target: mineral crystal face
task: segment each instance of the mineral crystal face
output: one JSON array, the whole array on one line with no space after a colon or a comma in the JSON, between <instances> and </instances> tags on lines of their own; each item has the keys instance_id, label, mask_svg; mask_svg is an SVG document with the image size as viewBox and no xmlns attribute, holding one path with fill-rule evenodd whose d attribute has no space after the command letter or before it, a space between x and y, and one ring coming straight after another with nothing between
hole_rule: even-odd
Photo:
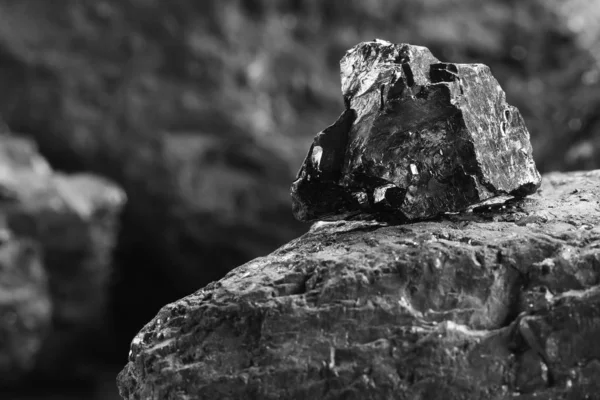
<instances>
[{"instance_id":1,"label":"mineral crystal face","mask_svg":"<svg viewBox=\"0 0 600 400\"><path fill-rule=\"evenodd\" d=\"M527 129L518 109L506 103L504 92L486 65L444 63L435 58L427 48L377 40L362 43L348 51L341 61L341 83L346 109L335 123L317 135L291 189L294 215L302 221L340 219L368 215L386 219L406 221L430 218L444 212L460 211L468 206L501 194L524 196L534 193L542 181L535 166Z\"/></svg>"}]
</instances>

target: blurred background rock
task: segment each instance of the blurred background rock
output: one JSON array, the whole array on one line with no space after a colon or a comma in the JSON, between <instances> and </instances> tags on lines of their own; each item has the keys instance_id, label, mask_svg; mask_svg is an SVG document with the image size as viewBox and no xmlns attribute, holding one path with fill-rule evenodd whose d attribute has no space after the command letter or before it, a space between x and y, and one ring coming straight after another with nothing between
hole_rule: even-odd
<instances>
[{"instance_id":1,"label":"blurred background rock","mask_svg":"<svg viewBox=\"0 0 600 400\"><path fill-rule=\"evenodd\" d=\"M334 121L342 110L338 63L344 51L361 41L378 38L427 46L442 61L487 63L507 93L508 101L520 109L531 132L537 166L542 171L600 168L600 4L594 0L402 0L211 0L86 0L3 0L0 4L0 116L12 131L27 139L2 138L45 167L14 167L19 161L2 153L2 200L0 213L10 234L0 248L0 368L2 385L10 385L0 398L43 398L29 392L37 385L52 398L117 398L113 375L125 363L130 339L164 304L190 293L253 257L263 255L308 229L292 219L288 189L315 133ZM116 185L90 174L105 177L120 185L129 200L118 218L125 196ZM52 170L68 173L85 173L72 179ZM49 165L35 151L34 141Z\"/></svg>"},{"instance_id":2,"label":"blurred background rock","mask_svg":"<svg viewBox=\"0 0 600 400\"><path fill-rule=\"evenodd\" d=\"M43 387L42 392L52 392L52 388L70 387L74 385L93 386L96 369L104 370L107 363L104 353L111 351L115 346L111 316L107 307L109 300L109 285L112 267L111 259L118 231L119 213L125 201L125 194L120 188L103 178L83 173L68 175L53 171L31 140L3 133L0 137L0 398L13 398L24 387L34 389Z\"/></svg>"}]
</instances>

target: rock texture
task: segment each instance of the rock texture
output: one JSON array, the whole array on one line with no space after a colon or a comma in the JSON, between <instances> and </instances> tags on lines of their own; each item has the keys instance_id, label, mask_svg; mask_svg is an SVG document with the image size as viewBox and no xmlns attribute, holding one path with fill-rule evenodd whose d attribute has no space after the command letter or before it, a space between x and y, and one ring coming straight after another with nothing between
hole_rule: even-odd
<instances>
[{"instance_id":1,"label":"rock texture","mask_svg":"<svg viewBox=\"0 0 600 400\"><path fill-rule=\"evenodd\" d=\"M24 375L32 371L36 364L38 354L49 330L51 322L51 309L52 305L48 289L47 275L42 265L41 255L37 246L30 241L11 238L9 233L5 228L0 231L2 235L0 247L0 385L15 382Z\"/></svg>"},{"instance_id":2,"label":"rock texture","mask_svg":"<svg viewBox=\"0 0 600 400\"><path fill-rule=\"evenodd\" d=\"M453 212L500 194L528 195L535 192L541 181L533 157L528 131L518 110L506 103L505 94L487 66L480 64L461 64L443 63L436 59L427 48L377 40L361 43L348 51L341 61L341 81L346 110L335 124L317 135L291 189L295 217L304 221L347 218L364 212L405 221L429 218L444 212Z\"/></svg>"},{"instance_id":3,"label":"rock texture","mask_svg":"<svg viewBox=\"0 0 600 400\"><path fill-rule=\"evenodd\" d=\"M487 204L433 221L394 226L371 222L319 222L309 232L267 256L252 261L230 272L226 277L185 298L164 307L133 340L128 364L117 379L123 399L392 399L594 399L598 394L600 314L600 170L587 172L547 174L538 193L528 198Z\"/></svg>"},{"instance_id":4,"label":"rock texture","mask_svg":"<svg viewBox=\"0 0 600 400\"><path fill-rule=\"evenodd\" d=\"M90 335L105 316L111 271L111 259L118 230L118 217L125 201L125 195L121 189L105 179L85 174L66 175L53 171L30 140L16 136L0 135L0 218L9 233L14 237L32 239L43 252L43 262L52 307L51 320L53 325L44 340L36 362L37 371L53 376L58 373L61 378L66 378L78 368L77 362L87 353L80 346L82 340L90 340ZM30 285L39 286L37 277ZM61 363L60 371L56 369L57 363ZM0 321L3 326L9 319ZM24 314L14 318L26 318ZM0 374L0 382L5 377ZM41 289L38 296L43 296Z\"/></svg>"}]
</instances>

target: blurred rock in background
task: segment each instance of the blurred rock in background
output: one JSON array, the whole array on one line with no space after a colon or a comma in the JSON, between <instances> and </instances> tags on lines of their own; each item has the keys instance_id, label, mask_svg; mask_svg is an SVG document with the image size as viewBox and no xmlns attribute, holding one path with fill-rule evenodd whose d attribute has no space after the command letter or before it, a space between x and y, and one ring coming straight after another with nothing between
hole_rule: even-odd
<instances>
[{"instance_id":1,"label":"blurred rock in background","mask_svg":"<svg viewBox=\"0 0 600 400\"><path fill-rule=\"evenodd\" d=\"M591 169L600 167L600 114L597 110L600 106L600 38L600 3L588 0L550 0L542 3L551 11L561 32L575 43L577 49L590 55L586 57L578 57L573 54L573 59L564 59L565 77L568 71L572 71L575 80L564 82L559 86L563 89L567 89L570 96L565 98L564 106L565 110L554 119L567 122L568 130L564 130L558 143L548 144L554 151L549 158L556 160L554 164L549 164L556 169ZM562 78L557 71L558 82Z\"/></svg>"},{"instance_id":2,"label":"blurred rock in background","mask_svg":"<svg viewBox=\"0 0 600 400\"><path fill-rule=\"evenodd\" d=\"M94 374L88 366L94 363L98 352L108 350L106 328L110 326L107 305L112 253L118 231L118 215L126 199L122 190L104 179L86 174L70 175L54 172L38 153L35 145L29 139L1 134L0 139L0 218L4 243L0 247L0 369L0 386L22 383L24 378L53 381L90 379L85 373Z\"/></svg>"},{"instance_id":3,"label":"blurred rock in background","mask_svg":"<svg viewBox=\"0 0 600 400\"><path fill-rule=\"evenodd\" d=\"M580 0L557 1L475 0L382 0L360 1L336 0L251 0L203 1L113 0L44 2L37 0L9 0L0 2L0 114L13 130L30 135L55 169L71 172L87 171L105 176L122 185L129 199L123 215L116 257L118 268L112 282L111 306L120 337L115 357L123 364L130 339L164 304L199 288L249 259L265 254L307 229L291 217L288 188L314 134L334 121L343 108L339 88L339 60L347 49L364 40L381 39L427 46L442 61L486 63L507 93L507 101L520 109L530 130L537 165L541 171L600 168L600 113L600 71L598 53L599 32L588 20L598 13L596 2Z\"/></svg>"},{"instance_id":4,"label":"blurred rock in background","mask_svg":"<svg viewBox=\"0 0 600 400\"><path fill-rule=\"evenodd\" d=\"M50 328L52 303L47 289L47 276L43 268L38 249L31 241L10 238L8 231L3 228L0 249L0 385L12 384L33 370L43 342Z\"/></svg>"}]
</instances>

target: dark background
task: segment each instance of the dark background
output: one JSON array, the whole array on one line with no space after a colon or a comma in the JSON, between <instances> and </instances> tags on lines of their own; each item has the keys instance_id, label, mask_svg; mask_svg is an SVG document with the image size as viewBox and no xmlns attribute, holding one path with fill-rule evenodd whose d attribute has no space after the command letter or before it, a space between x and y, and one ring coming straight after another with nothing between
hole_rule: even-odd
<instances>
[{"instance_id":1,"label":"dark background","mask_svg":"<svg viewBox=\"0 0 600 400\"><path fill-rule=\"evenodd\" d=\"M102 337L81 345L93 347L86 376L45 383L44 394L57 398L117 399L114 376L127 360L128 345L135 333L166 303L189 294L250 259L265 254L307 230L307 226L292 220L288 189L314 135L334 121L343 109L337 64L345 51L359 42L376 38L427 46L441 61L486 63L507 93L508 102L519 108L531 132L534 155L540 172L600 168L600 3L593 0L447 0L328 0L234 0L226 1L166 0L47 1L39 0L1 0L0 5L0 116L13 132L32 138L55 169L68 172L89 171L112 179L124 188L129 200L122 217L109 288L109 307L100 328ZM12 389L0 398L43 398L25 381L25 388Z\"/></svg>"}]
</instances>

